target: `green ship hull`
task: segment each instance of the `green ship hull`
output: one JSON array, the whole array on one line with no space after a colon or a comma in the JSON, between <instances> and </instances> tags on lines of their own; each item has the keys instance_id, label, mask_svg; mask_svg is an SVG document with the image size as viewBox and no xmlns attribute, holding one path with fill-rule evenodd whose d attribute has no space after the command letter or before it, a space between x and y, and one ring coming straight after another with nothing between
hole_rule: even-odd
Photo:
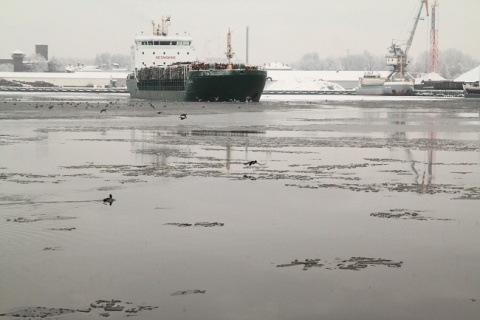
<instances>
[{"instance_id":1,"label":"green ship hull","mask_svg":"<svg viewBox=\"0 0 480 320\"><path fill-rule=\"evenodd\" d=\"M263 92L267 76L267 72L263 70L240 69L226 70L228 69L221 70L213 69L211 70L194 70L188 71L188 76L184 79L145 80L139 81L133 77L127 78L127 87L132 98L169 101L201 101L224 102L232 101L251 102L258 102Z\"/></svg>"}]
</instances>

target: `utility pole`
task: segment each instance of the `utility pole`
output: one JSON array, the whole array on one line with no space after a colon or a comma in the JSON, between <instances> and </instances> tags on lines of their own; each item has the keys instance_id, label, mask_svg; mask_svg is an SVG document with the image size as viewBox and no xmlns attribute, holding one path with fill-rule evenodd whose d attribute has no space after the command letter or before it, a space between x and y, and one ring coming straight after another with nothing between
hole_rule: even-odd
<instances>
[{"instance_id":1,"label":"utility pole","mask_svg":"<svg viewBox=\"0 0 480 320\"><path fill-rule=\"evenodd\" d=\"M430 35L430 55L429 72L437 72L438 70L438 26L436 25L437 19L437 14L436 9L438 6L437 0L435 0L434 4L432 6L431 26Z\"/></svg>"},{"instance_id":2,"label":"utility pole","mask_svg":"<svg viewBox=\"0 0 480 320\"><path fill-rule=\"evenodd\" d=\"M246 30L246 60L245 64L248 65L249 61L249 28L247 25Z\"/></svg>"}]
</instances>

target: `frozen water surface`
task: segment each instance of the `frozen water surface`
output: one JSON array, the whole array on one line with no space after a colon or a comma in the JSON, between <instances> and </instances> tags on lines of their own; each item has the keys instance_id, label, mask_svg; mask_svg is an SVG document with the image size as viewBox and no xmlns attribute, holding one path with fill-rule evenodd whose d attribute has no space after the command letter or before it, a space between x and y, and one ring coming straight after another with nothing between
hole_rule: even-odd
<instances>
[{"instance_id":1,"label":"frozen water surface","mask_svg":"<svg viewBox=\"0 0 480 320\"><path fill-rule=\"evenodd\" d=\"M259 104L166 103L131 100L125 96L93 95L7 95L0 96L0 313L6 318L17 316L68 319L99 318L107 311L113 320L135 315L138 319L302 319L476 319L480 313L479 203L480 199L479 102L460 99L360 99L356 97L284 99L267 98ZM102 201L111 193L115 201L110 205ZM179 120L180 113L187 113L187 119Z\"/></svg>"}]
</instances>

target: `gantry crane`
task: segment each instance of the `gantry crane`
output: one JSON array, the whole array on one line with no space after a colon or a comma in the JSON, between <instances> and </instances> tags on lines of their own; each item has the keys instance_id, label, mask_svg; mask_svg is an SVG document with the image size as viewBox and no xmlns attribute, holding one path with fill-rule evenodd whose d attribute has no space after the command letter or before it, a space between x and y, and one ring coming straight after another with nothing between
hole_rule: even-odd
<instances>
[{"instance_id":1,"label":"gantry crane","mask_svg":"<svg viewBox=\"0 0 480 320\"><path fill-rule=\"evenodd\" d=\"M406 68L409 63L408 58L408 52L412 44L415 33L421 14L424 5L425 5L427 16L429 16L428 5L428 0L420 0L420 5L414 21L413 27L410 33L410 35L404 49L402 49L401 44L396 44L393 40L391 45L388 49L389 53L386 57L386 64L393 67L392 71L388 77L389 81L412 79L412 77L406 72Z\"/></svg>"}]
</instances>

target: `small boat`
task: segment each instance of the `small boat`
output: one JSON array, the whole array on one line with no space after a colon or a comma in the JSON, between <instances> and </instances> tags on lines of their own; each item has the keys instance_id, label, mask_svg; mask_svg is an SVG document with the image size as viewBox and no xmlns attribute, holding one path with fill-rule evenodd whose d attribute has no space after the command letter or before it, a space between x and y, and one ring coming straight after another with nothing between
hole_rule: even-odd
<instances>
[{"instance_id":1,"label":"small boat","mask_svg":"<svg viewBox=\"0 0 480 320\"><path fill-rule=\"evenodd\" d=\"M379 73L367 72L364 75L364 77L359 79L359 87L355 88L355 93L358 95L399 95L403 96L408 95L413 95L414 85L413 81L403 80L393 80L386 77L381 77Z\"/></svg>"},{"instance_id":2,"label":"small boat","mask_svg":"<svg viewBox=\"0 0 480 320\"><path fill-rule=\"evenodd\" d=\"M464 95L465 98L480 98L480 88L478 80L477 82L476 82L472 84L465 84L463 85Z\"/></svg>"}]
</instances>

